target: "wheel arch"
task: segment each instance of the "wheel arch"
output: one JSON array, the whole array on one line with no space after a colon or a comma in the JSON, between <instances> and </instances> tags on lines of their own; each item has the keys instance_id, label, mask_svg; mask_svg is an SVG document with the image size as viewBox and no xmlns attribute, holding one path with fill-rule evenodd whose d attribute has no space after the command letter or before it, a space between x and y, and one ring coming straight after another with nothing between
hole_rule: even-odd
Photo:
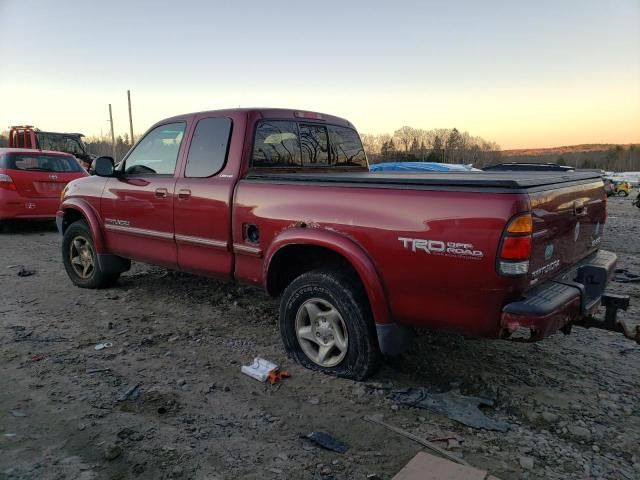
<instances>
[{"instance_id":1,"label":"wheel arch","mask_svg":"<svg viewBox=\"0 0 640 480\"><path fill-rule=\"evenodd\" d=\"M363 248L346 236L334 231L306 228L297 228L287 230L276 237L266 252L264 266L265 287L271 296L278 296L294 278L306 272L322 266L332 265L349 267L356 273L365 291L376 324L387 324L391 323L385 292L380 276L374 264Z\"/></svg>"},{"instance_id":2,"label":"wheel arch","mask_svg":"<svg viewBox=\"0 0 640 480\"><path fill-rule=\"evenodd\" d=\"M96 211L89 203L79 199L74 199L65 202L60 206L60 210L62 219L61 231L62 235L70 225L79 220L85 220L89 226L93 239L95 248L97 254L106 253L105 250L104 238L100 226L99 217Z\"/></svg>"}]
</instances>

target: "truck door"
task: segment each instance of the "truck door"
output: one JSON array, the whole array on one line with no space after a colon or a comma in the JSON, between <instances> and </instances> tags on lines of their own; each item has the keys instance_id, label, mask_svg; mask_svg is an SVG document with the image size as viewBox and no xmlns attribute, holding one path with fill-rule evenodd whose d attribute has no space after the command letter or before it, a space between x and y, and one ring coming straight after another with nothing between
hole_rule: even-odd
<instances>
[{"instance_id":1,"label":"truck door","mask_svg":"<svg viewBox=\"0 0 640 480\"><path fill-rule=\"evenodd\" d=\"M205 116L198 118L188 151L183 174L177 181L174 208L175 235L179 269L207 275L228 277L233 273L233 256L229 243L231 227L231 205L238 167L227 162L227 157L240 158L242 145L242 137L239 133L236 141L231 142L231 134L234 127L232 118Z\"/></svg>"},{"instance_id":2,"label":"truck door","mask_svg":"<svg viewBox=\"0 0 640 480\"><path fill-rule=\"evenodd\" d=\"M108 180L101 200L101 209L106 241L110 251L128 258L175 268L177 264L177 252L174 237L174 211L176 175L178 161L186 126L186 122L176 122L158 126L146 134L124 160L120 176Z\"/></svg>"}]
</instances>

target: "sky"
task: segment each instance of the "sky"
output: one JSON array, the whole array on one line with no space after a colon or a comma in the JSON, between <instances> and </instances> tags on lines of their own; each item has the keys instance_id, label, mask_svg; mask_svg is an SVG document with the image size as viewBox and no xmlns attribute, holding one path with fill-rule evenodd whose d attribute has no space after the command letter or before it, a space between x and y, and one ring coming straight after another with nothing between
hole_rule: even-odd
<instances>
[{"instance_id":1,"label":"sky","mask_svg":"<svg viewBox=\"0 0 640 480\"><path fill-rule=\"evenodd\" d=\"M454 127L496 142L504 149L546 147L587 143L640 143L640 0L386 1L229 1L152 1L0 0L0 131L13 124L31 124L50 131L78 131L90 136L109 133L108 104L112 104L116 135L128 132L127 89L131 90L135 133L141 133L158 120L180 113L241 106L279 107L319 111L348 118L362 133L390 133L404 125L427 129Z\"/></svg>"}]
</instances>

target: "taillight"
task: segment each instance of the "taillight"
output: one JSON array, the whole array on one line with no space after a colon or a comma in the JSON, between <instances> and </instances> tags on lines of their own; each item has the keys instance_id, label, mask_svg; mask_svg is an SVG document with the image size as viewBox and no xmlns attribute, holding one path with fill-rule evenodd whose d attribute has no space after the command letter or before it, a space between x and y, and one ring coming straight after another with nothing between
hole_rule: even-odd
<instances>
[{"instance_id":1,"label":"taillight","mask_svg":"<svg viewBox=\"0 0 640 480\"><path fill-rule=\"evenodd\" d=\"M603 223L606 223L608 216L608 197L605 193L604 198L604 216Z\"/></svg>"},{"instance_id":2,"label":"taillight","mask_svg":"<svg viewBox=\"0 0 640 480\"><path fill-rule=\"evenodd\" d=\"M4 174L0 174L0 187L1 189L12 190L16 191L16 186L12 178L8 175Z\"/></svg>"},{"instance_id":3,"label":"taillight","mask_svg":"<svg viewBox=\"0 0 640 480\"><path fill-rule=\"evenodd\" d=\"M500 274L509 276L524 275L528 273L532 247L533 220L530 213L515 216L508 224L504 231L502 240L500 246L500 251L498 257L498 270Z\"/></svg>"}]
</instances>

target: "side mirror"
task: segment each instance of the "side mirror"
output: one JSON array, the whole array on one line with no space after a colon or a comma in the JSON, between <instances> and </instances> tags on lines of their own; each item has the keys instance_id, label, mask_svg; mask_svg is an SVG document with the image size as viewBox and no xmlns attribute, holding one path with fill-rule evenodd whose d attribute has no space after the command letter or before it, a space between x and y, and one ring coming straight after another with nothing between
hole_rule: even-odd
<instances>
[{"instance_id":1,"label":"side mirror","mask_svg":"<svg viewBox=\"0 0 640 480\"><path fill-rule=\"evenodd\" d=\"M103 177L110 177L114 176L115 169L114 168L114 158L107 156L100 156L93 161L92 165L92 169L95 175Z\"/></svg>"}]
</instances>

